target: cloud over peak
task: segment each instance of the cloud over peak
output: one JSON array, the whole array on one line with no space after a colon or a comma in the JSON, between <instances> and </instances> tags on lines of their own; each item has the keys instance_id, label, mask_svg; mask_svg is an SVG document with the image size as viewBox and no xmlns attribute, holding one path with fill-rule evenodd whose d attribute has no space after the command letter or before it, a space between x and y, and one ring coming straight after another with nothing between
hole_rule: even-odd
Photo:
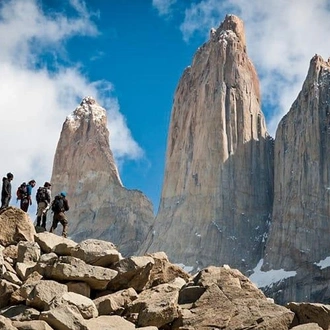
<instances>
[{"instance_id":1,"label":"cloud over peak","mask_svg":"<svg viewBox=\"0 0 330 330\"><path fill-rule=\"evenodd\" d=\"M105 80L99 81L90 81L88 77L81 72L78 64L65 64L59 60L66 51L66 43L71 38L79 36L97 37L99 33L97 26L92 19L93 13L89 13L84 2L79 0L72 0L65 5L70 6L70 15L65 11L45 11L37 0L3 0L0 5L0 38L1 42L0 55L0 89L1 93L0 104L1 118L0 143L0 152L2 156L0 167L1 173L13 172L15 176L15 182L25 181L32 176L39 182L48 181L51 175L52 163L62 124L67 116L72 112L84 96L91 95L108 111L108 115L110 135L110 144L116 158L121 161L127 158L132 159L140 157L144 153L132 137L124 118L119 109L118 101L113 96L113 87L111 83ZM53 56L48 56L51 51Z\"/></svg>"}]
</instances>

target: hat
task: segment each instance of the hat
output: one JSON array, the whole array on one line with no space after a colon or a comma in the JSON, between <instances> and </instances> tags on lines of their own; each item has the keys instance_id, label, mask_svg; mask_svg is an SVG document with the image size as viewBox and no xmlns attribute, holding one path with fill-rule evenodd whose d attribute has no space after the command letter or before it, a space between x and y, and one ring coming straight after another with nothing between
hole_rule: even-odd
<instances>
[{"instance_id":1,"label":"hat","mask_svg":"<svg viewBox=\"0 0 330 330\"><path fill-rule=\"evenodd\" d=\"M64 191L63 190L60 194L64 197L66 197L67 193Z\"/></svg>"},{"instance_id":2,"label":"hat","mask_svg":"<svg viewBox=\"0 0 330 330\"><path fill-rule=\"evenodd\" d=\"M51 187L51 183L47 182L45 182L44 185L44 187Z\"/></svg>"}]
</instances>

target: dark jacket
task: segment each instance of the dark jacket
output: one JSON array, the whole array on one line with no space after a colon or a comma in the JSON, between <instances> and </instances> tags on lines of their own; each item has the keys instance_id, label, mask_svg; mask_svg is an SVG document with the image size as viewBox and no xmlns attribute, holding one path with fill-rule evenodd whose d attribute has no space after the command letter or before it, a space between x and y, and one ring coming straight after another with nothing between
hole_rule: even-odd
<instances>
[{"instance_id":1,"label":"dark jacket","mask_svg":"<svg viewBox=\"0 0 330 330\"><path fill-rule=\"evenodd\" d=\"M11 183L8 179L7 177L3 177L2 182L3 180L2 191L2 197L11 197Z\"/></svg>"},{"instance_id":2,"label":"dark jacket","mask_svg":"<svg viewBox=\"0 0 330 330\"><path fill-rule=\"evenodd\" d=\"M69 210L69 206L68 201L65 197L63 197L64 207L64 211L68 211Z\"/></svg>"},{"instance_id":3,"label":"dark jacket","mask_svg":"<svg viewBox=\"0 0 330 330\"><path fill-rule=\"evenodd\" d=\"M55 215L56 214L70 210L69 209L69 207L68 200L64 197L60 195L57 195L53 201L51 207L51 208ZM57 203L57 201L61 201L59 200L63 201L63 205L61 207L60 205L62 204Z\"/></svg>"}]
</instances>

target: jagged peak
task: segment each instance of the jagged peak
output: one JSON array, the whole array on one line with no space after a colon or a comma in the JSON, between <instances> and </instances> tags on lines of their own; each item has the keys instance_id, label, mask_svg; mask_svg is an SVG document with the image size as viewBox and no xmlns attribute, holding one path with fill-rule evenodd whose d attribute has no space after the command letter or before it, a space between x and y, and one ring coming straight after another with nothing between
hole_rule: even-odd
<instances>
[{"instance_id":1,"label":"jagged peak","mask_svg":"<svg viewBox=\"0 0 330 330\"><path fill-rule=\"evenodd\" d=\"M242 20L238 17L230 14L231 15L226 15L225 19L224 20L220 25L218 29L212 28L211 27L210 34L210 39L213 41L217 41L231 36L234 34L242 43L245 49L246 47L245 32L244 28L244 24Z\"/></svg>"},{"instance_id":2,"label":"jagged peak","mask_svg":"<svg viewBox=\"0 0 330 330\"><path fill-rule=\"evenodd\" d=\"M323 58L323 57L317 54L315 54L311 60L310 63L311 66L315 65L314 66L320 65L324 67L330 67L330 57L326 62Z\"/></svg>"},{"instance_id":3,"label":"jagged peak","mask_svg":"<svg viewBox=\"0 0 330 330\"><path fill-rule=\"evenodd\" d=\"M76 122L76 123L82 120L91 120L91 119L95 122L104 122L106 119L106 110L98 104L96 100L92 97L91 96L87 96L82 99L82 100L79 106L74 110L72 114L67 117L67 119L71 122Z\"/></svg>"},{"instance_id":4,"label":"jagged peak","mask_svg":"<svg viewBox=\"0 0 330 330\"><path fill-rule=\"evenodd\" d=\"M320 55L316 54L315 54L310 61L310 64L307 76L305 80L304 85L306 88L310 88L308 86L311 81L313 81L318 80L321 76L324 77L328 77L330 71L330 57L326 62ZM320 77L320 75L321 71L322 73Z\"/></svg>"}]
</instances>

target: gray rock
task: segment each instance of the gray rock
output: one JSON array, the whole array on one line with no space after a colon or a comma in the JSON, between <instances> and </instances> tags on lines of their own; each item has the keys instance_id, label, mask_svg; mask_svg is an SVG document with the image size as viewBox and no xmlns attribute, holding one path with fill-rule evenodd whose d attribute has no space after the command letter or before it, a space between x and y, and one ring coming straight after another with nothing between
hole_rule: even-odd
<instances>
[{"instance_id":1,"label":"gray rock","mask_svg":"<svg viewBox=\"0 0 330 330\"><path fill-rule=\"evenodd\" d=\"M72 249L71 254L72 256L80 259L84 261L88 264L105 267L108 267L112 265L122 259L122 257L120 253L117 249L115 245L110 242L108 242L101 240L92 239L88 239L83 241L78 244Z\"/></svg>"},{"instance_id":2,"label":"gray rock","mask_svg":"<svg viewBox=\"0 0 330 330\"><path fill-rule=\"evenodd\" d=\"M24 263L30 263L37 262L39 259L41 254L41 250L39 245L35 242L31 242L24 241L20 242L19 242L17 246L18 248L17 262Z\"/></svg>"},{"instance_id":3,"label":"gray rock","mask_svg":"<svg viewBox=\"0 0 330 330\"><path fill-rule=\"evenodd\" d=\"M29 293L26 300L26 304L35 308L41 311L48 310L50 307L52 301L56 298L60 297L67 292L67 286L51 280L43 280L36 283L33 288Z\"/></svg>"},{"instance_id":4,"label":"gray rock","mask_svg":"<svg viewBox=\"0 0 330 330\"><path fill-rule=\"evenodd\" d=\"M105 295L95 299L93 301L100 315L120 314L124 311L128 304L138 298L138 294L136 292L132 287L128 289L122 290L115 292L111 294Z\"/></svg>"},{"instance_id":5,"label":"gray rock","mask_svg":"<svg viewBox=\"0 0 330 330\"><path fill-rule=\"evenodd\" d=\"M124 256L134 255L142 241L144 241L154 217L152 204L144 194L137 190L129 190L123 187L109 143L109 132L107 126L107 112L92 97L85 97L80 104L64 122L54 159L51 182L53 191L60 191L65 189L68 193L69 204L73 206L68 213L69 225L69 236L77 242L90 238L98 239L113 242Z\"/></svg>"},{"instance_id":6,"label":"gray rock","mask_svg":"<svg viewBox=\"0 0 330 330\"><path fill-rule=\"evenodd\" d=\"M0 234L0 244L5 247L10 246L8 245L16 244L21 241L27 241L34 242L34 238L35 230L32 222L28 214L20 209L11 206L6 209L0 214L0 225L1 229Z\"/></svg>"},{"instance_id":7,"label":"gray rock","mask_svg":"<svg viewBox=\"0 0 330 330\"><path fill-rule=\"evenodd\" d=\"M45 321L39 320L34 320L32 321L14 321L13 324L18 330L53 330L53 328L48 325Z\"/></svg>"},{"instance_id":8,"label":"gray rock","mask_svg":"<svg viewBox=\"0 0 330 330\"><path fill-rule=\"evenodd\" d=\"M56 307L65 305L78 307L77 308L84 319L88 319L99 316L98 315L98 311L94 303L91 299L79 294L72 292L67 292L63 294L63 295L52 300L50 307L51 308L56 308Z\"/></svg>"},{"instance_id":9,"label":"gray rock","mask_svg":"<svg viewBox=\"0 0 330 330\"><path fill-rule=\"evenodd\" d=\"M62 256L53 266L49 266L47 270L48 277L55 280L60 281L82 281L87 283L92 288L96 290L105 290L112 279L117 275L117 271L98 266L92 266L87 264L83 261L77 258L72 257L68 257Z\"/></svg>"},{"instance_id":10,"label":"gray rock","mask_svg":"<svg viewBox=\"0 0 330 330\"><path fill-rule=\"evenodd\" d=\"M257 73L247 55L243 23L237 16L229 15L206 43L197 50L192 63L183 73L175 93L167 142L166 165L160 205L156 219L146 241L142 243L139 253L164 251L172 262L200 269L210 265L228 264L232 267L246 271L253 268L261 258L264 245L264 233L266 232L273 200L273 141L267 133L264 116L261 110L259 84Z\"/></svg>"},{"instance_id":11,"label":"gray rock","mask_svg":"<svg viewBox=\"0 0 330 330\"><path fill-rule=\"evenodd\" d=\"M51 327L55 329L66 330L93 330L87 327L84 319L81 315L79 311L76 306L70 305L63 305L65 306L60 306L52 309L48 311L45 311L40 314L40 320L43 320L48 323ZM93 329L94 330L98 329Z\"/></svg>"}]
</instances>

